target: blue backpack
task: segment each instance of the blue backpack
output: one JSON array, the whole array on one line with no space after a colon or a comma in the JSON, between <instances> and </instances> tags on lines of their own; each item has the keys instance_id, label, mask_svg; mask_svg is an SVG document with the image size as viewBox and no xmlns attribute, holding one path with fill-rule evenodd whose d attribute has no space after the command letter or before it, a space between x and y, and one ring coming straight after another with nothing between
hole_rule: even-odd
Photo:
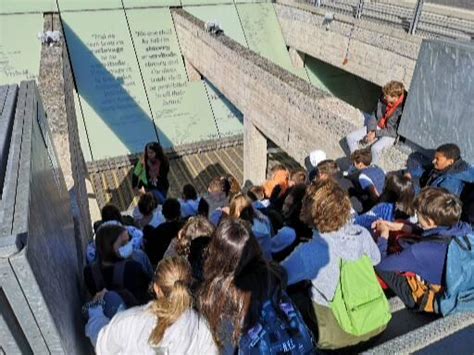
<instances>
[{"instance_id":1,"label":"blue backpack","mask_svg":"<svg viewBox=\"0 0 474 355\"><path fill-rule=\"evenodd\" d=\"M279 304L279 309L275 308L271 300L266 301L263 305L259 322L244 335L240 337L238 354L250 354L254 355L261 354L311 354L315 353L315 347L311 333L304 322L302 317L287 295L284 294Z\"/></svg>"},{"instance_id":2,"label":"blue backpack","mask_svg":"<svg viewBox=\"0 0 474 355\"><path fill-rule=\"evenodd\" d=\"M444 316L454 313L463 312L474 312L474 234L471 233L461 238L453 238L449 244L446 263L446 290L438 300L438 304L439 312Z\"/></svg>"}]
</instances>

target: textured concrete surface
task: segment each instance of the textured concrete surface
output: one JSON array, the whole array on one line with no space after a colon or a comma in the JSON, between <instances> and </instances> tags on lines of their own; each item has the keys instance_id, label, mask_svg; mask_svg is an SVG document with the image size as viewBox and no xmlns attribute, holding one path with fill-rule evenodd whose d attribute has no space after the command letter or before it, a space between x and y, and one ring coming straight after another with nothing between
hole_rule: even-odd
<instances>
[{"instance_id":1,"label":"textured concrete surface","mask_svg":"<svg viewBox=\"0 0 474 355\"><path fill-rule=\"evenodd\" d=\"M372 21L360 20L340 14L335 14L332 22L327 24L323 18L328 11L317 8L309 4L291 0L278 0L274 6L278 16L280 25L287 45L309 55L381 86L391 80L403 81L408 88L410 85L416 60L421 42L421 38L410 36L406 32L382 25Z\"/></svg>"},{"instance_id":2,"label":"textured concrete surface","mask_svg":"<svg viewBox=\"0 0 474 355\"><path fill-rule=\"evenodd\" d=\"M197 70L223 93L243 114L248 116L259 130L301 164L311 151L318 148L326 151L329 157L337 158L344 155L338 140L363 123L362 116L358 110L325 92L314 87L305 81L247 49L224 35L215 37L204 31L204 23L183 10L175 9L172 13L182 52L184 56Z\"/></svg>"},{"instance_id":3,"label":"textured concrete surface","mask_svg":"<svg viewBox=\"0 0 474 355\"><path fill-rule=\"evenodd\" d=\"M44 104L44 108L47 113L48 123L51 129L54 145L58 154L59 163L66 182L66 186L69 192L77 240L83 247L81 251L85 249L85 245L91 234L91 222L89 212L87 192L85 180L87 176L87 170L80 144L78 125L74 100L74 82L66 46L62 38L60 43L53 46L42 45L39 80L39 88ZM61 23L58 14L47 14L44 18L44 30L56 30L62 32Z\"/></svg>"},{"instance_id":4,"label":"textured concrete surface","mask_svg":"<svg viewBox=\"0 0 474 355\"><path fill-rule=\"evenodd\" d=\"M250 183L254 185L261 185L265 181L267 164L267 138L253 125L251 117L244 116L244 129L243 164L244 184Z\"/></svg>"},{"instance_id":5,"label":"textured concrete surface","mask_svg":"<svg viewBox=\"0 0 474 355\"><path fill-rule=\"evenodd\" d=\"M87 342L84 337L82 320L80 316L81 296L81 263L78 259L78 250L81 246L76 242L69 196L57 157L51 133L37 88L34 82L21 82L6 174L7 193L2 201L13 207L4 211L9 217L2 220L1 246L0 250L1 292L0 301L2 305L1 320L9 329L0 331L0 344L6 344L7 349L17 348L26 353L59 353L78 354L87 352Z\"/></svg>"},{"instance_id":6,"label":"textured concrete surface","mask_svg":"<svg viewBox=\"0 0 474 355\"><path fill-rule=\"evenodd\" d=\"M463 158L474 164L474 123L471 106L474 95L474 46L453 42L429 40L424 40L420 52L411 89L406 102L402 119L399 129L400 134L426 149L433 149L442 144L449 142L456 142L461 149Z\"/></svg>"}]
</instances>

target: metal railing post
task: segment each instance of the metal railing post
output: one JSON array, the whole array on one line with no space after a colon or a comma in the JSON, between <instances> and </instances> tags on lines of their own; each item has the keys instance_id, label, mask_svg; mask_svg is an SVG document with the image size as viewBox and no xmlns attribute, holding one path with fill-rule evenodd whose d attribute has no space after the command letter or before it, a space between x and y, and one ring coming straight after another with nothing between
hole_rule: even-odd
<instances>
[{"instance_id":1,"label":"metal railing post","mask_svg":"<svg viewBox=\"0 0 474 355\"><path fill-rule=\"evenodd\" d=\"M417 0L417 2L412 20L410 24L409 33L410 34L412 35L415 34L419 21L421 17L424 0Z\"/></svg>"}]
</instances>

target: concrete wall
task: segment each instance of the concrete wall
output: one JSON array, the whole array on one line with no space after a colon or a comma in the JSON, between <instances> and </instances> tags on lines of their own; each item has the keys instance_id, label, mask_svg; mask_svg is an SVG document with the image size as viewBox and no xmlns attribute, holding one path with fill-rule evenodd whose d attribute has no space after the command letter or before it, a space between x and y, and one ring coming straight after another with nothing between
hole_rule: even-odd
<instances>
[{"instance_id":1,"label":"concrete wall","mask_svg":"<svg viewBox=\"0 0 474 355\"><path fill-rule=\"evenodd\" d=\"M63 40L58 44L51 46L43 45L41 51L39 82L39 88L47 115L62 172L69 192L76 236L78 244L83 246L78 249L80 263L83 259L82 252L85 248L86 243L91 235L91 224L86 186L87 170L80 144L74 100L74 82L66 46ZM60 19L58 14L45 14L44 19L44 31L53 30L62 31Z\"/></svg>"},{"instance_id":2,"label":"concrete wall","mask_svg":"<svg viewBox=\"0 0 474 355\"><path fill-rule=\"evenodd\" d=\"M288 46L381 86L391 80L398 80L404 82L407 87L410 85L422 38L411 36L401 30L379 24L373 21L358 20L337 13L334 20L329 25L323 24L327 10L316 8L308 4L292 0L278 0L275 7L286 43Z\"/></svg>"},{"instance_id":3,"label":"concrete wall","mask_svg":"<svg viewBox=\"0 0 474 355\"><path fill-rule=\"evenodd\" d=\"M325 150L329 157L337 158L344 155L338 140L357 126L362 125L362 118L359 111L342 101L312 86L308 83L242 46L224 35L215 37L204 31L204 23L183 10L176 9L172 12L181 50L184 56L201 74L215 85L244 115L261 132L298 161L302 163L311 150L319 148Z\"/></svg>"},{"instance_id":4,"label":"concrete wall","mask_svg":"<svg viewBox=\"0 0 474 355\"><path fill-rule=\"evenodd\" d=\"M84 336L82 319L80 314L82 269L79 262L69 196L58 160L51 133L35 83L31 81L21 83L13 129L6 174L4 195L1 202L4 212L0 221L2 228L0 236L0 344L5 353L66 354L80 354L88 352L88 343Z\"/></svg>"}]
</instances>

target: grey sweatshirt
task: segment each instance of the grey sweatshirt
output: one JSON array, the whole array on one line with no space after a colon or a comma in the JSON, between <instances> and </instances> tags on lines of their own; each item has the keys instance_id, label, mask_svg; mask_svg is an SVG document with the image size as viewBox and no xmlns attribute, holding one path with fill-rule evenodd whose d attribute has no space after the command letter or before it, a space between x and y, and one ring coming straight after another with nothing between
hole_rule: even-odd
<instances>
[{"instance_id":1,"label":"grey sweatshirt","mask_svg":"<svg viewBox=\"0 0 474 355\"><path fill-rule=\"evenodd\" d=\"M378 264L381 258L379 249L368 231L363 227L356 225L348 224L336 232L326 233L320 233L314 229L313 234L313 239L306 243L301 244L281 263L288 274L288 285L289 285L305 280L311 280L312 284L312 296L313 302L327 307L334 297L340 276L340 260L355 261L366 255L371 258L374 265Z\"/></svg>"}]
</instances>

